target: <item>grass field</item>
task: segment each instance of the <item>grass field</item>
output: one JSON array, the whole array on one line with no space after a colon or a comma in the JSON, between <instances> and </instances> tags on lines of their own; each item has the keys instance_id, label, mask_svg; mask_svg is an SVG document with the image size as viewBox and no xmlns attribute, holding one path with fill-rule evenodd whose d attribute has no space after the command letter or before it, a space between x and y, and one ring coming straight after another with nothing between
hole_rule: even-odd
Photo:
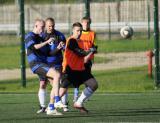
<instances>
[{"instance_id":1,"label":"grass field","mask_svg":"<svg viewBox=\"0 0 160 123\"><path fill-rule=\"evenodd\" d=\"M72 95L69 95L70 107L69 105L70 111L71 112L64 113L64 115L59 117L49 116L45 114L36 114L36 110L38 109L37 95L35 94L0 94L0 112L1 110L0 121L2 123L56 123L93 123L120 122L159 122L160 120L160 94L158 93L132 93L130 94L126 93L120 94L122 93L115 93L113 94L107 94L99 95L95 94L91 99L90 101L86 102L85 106L89 109L90 113L87 115L80 114L78 111L72 108Z\"/></svg>"},{"instance_id":2,"label":"grass field","mask_svg":"<svg viewBox=\"0 0 160 123\"><path fill-rule=\"evenodd\" d=\"M58 117L48 116L44 114L37 115L36 112L38 108L38 101L37 97L38 85L38 78L27 78L27 87L25 88L21 87L20 79L16 80L8 80L0 81L0 112L1 110L0 119L0 123L54 123L94 123L117 122L160 122L160 95L159 90L154 90L154 83L153 79L147 76L147 66L141 66L143 67L127 68L114 70L96 71L92 71L95 77L99 83L99 87L96 93L90 101L86 103L86 107L91 111L88 115L83 115L78 112L72 108L72 94L73 88L69 92L70 112L64 114L64 116ZM148 41L146 40L117 40L112 42L106 41L97 41L99 48L99 53L122 52L130 52L145 51L153 48L153 40ZM20 46L15 43L14 40L11 40L12 43L4 44L6 42L0 43L0 53L1 57L0 62L0 69L10 69L19 68L20 64ZM98 57L94 59L97 63L106 62L111 59L101 58ZM84 87L82 85L81 89ZM50 87L47 88L50 90ZM4 39L7 37L3 37Z\"/></svg>"},{"instance_id":3,"label":"grass field","mask_svg":"<svg viewBox=\"0 0 160 123\"><path fill-rule=\"evenodd\" d=\"M120 40L108 41L96 41L98 46L98 52L103 53L118 52L131 52L146 51L150 49L153 49L154 44L153 39L149 40L145 39L136 39L130 40L118 39Z\"/></svg>"},{"instance_id":4,"label":"grass field","mask_svg":"<svg viewBox=\"0 0 160 123\"><path fill-rule=\"evenodd\" d=\"M140 39L126 40L118 39L120 40L107 41L103 41L97 40L98 49L98 53L103 53L120 52L131 52L146 51L152 49L153 49L153 39L149 40L145 39ZM0 69L9 69L20 68L20 47L19 38L15 36L13 36L9 35L11 36L0 36L0 57L1 55L0 64ZM95 63L104 63L110 60L111 59L107 59L104 57L105 58L100 57L95 57ZM27 64L26 64L27 66L29 65Z\"/></svg>"},{"instance_id":5,"label":"grass field","mask_svg":"<svg viewBox=\"0 0 160 123\"><path fill-rule=\"evenodd\" d=\"M99 87L97 91L98 92L147 92L154 91L154 81L153 79L148 77L147 74L147 66L142 67L130 68L125 69L111 70L97 71L93 71L93 74L99 83ZM7 80L1 81L0 82L0 92L14 92L18 93L29 92L37 92L39 83L38 82L38 78L27 78L27 86L26 88L22 88L20 81L20 79L18 80L11 80L5 81Z\"/></svg>"}]
</instances>

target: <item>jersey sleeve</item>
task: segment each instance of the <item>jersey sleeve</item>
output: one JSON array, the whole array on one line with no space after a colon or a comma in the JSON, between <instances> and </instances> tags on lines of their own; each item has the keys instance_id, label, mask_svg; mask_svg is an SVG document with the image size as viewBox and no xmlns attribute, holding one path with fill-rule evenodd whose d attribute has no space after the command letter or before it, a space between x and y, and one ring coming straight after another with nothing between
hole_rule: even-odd
<instances>
[{"instance_id":1,"label":"jersey sleeve","mask_svg":"<svg viewBox=\"0 0 160 123\"><path fill-rule=\"evenodd\" d=\"M79 47L77 41L74 39L70 39L68 43L67 49L68 48L78 55L81 56L85 56L89 54L90 53L88 50L88 52L84 50Z\"/></svg>"},{"instance_id":2,"label":"jersey sleeve","mask_svg":"<svg viewBox=\"0 0 160 123\"><path fill-rule=\"evenodd\" d=\"M26 36L25 41L25 47L28 49L34 49L34 45L36 44L34 39L33 36Z\"/></svg>"}]
</instances>

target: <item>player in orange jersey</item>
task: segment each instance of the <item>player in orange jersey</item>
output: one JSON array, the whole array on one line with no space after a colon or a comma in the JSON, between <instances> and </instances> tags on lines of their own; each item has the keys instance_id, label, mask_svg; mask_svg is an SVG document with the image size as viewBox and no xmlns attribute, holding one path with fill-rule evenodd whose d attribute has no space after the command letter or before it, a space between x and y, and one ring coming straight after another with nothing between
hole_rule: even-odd
<instances>
[{"instance_id":1,"label":"player in orange jersey","mask_svg":"<svg viewBox=\"0 0 160 123\"><path fill-rule=\"evenodd\" d=\"M88 50L92 47L97 47L95 44L95 32L90 29L91 19L88 17L84 17L81 19L81 23L83 28L82 33L80 39L84 42L82 43L81 43L80 47L85 50ZM94 58L94 54L92 54L89 59L87 63L85 63L85 67L88 72L91 73L91 69L93 60ZM79 88L75 88L74 91L74 97L73 101L75 102L78 98L79 92Z\"/></svg>"},{"instance_id":2,"label":"player in orange jersey","mask_svg":"<svg viewBox=\"0 0 160 123\"><path fill-rule=\"evenodd\" d=\"M93 54L98 50L94 47L92 47L85 51L84 49L80 48L80 47L83 43L83 42L80 38L80 36L82 32L82 25L78 22L76 23L74 23L72 29L73 35L70 37L68 39L66 43L66 48L64 53L63 66L63 72L61 85L60 92L60 96L62 96L65 92L70 84L71 84L76 88L80 88L78 87L82 84L85 84L86 87L85 88L80 96L74 104L74 108L79 109L81 112L86 113L89 111L85 109L83 105L84 101L90 97L96 90L98 88L98 84L92 74L85 69L85 65L84 64L88 61L92 54Z\"/></svg>"}]
</instances>

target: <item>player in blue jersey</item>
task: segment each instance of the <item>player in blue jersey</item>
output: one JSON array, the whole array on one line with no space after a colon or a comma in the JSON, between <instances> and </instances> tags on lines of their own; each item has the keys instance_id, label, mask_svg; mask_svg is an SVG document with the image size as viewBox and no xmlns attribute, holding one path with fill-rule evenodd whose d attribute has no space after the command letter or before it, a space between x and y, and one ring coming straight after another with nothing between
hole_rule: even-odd
<instances>
[{"instance_id":1,"label":"player in blue jersey","mask_svg":"<svg viewBox=\"0 0 160 123\"><path fill-rule=\"evenodd\" d=\"M61 103L59 95L59 86L60 76L59 72L58 72L53 68L48 65L46 59L47 59L48 49L47 45L53 41L53 38L49 38L48 40L44 41L42 37L40 37L40 35L44 30L45 24L43 20L39 19L37 19L34 24L34 26L33 31L26 34L25 39L25 45L28 62L31 69L33 73L37 74L37 75L42 77L45 78L50 79L50 83L52 86L51 95L54 95L54 97L51 96L51 101L53 97L55 100L54 102L50 102L50 106L51 105L53 106L51 107L60 108L66 107ZM61 113L57 112L57 110L53 108L48 114L49 115L62 115Z\"/></svg>"},{"instance_id":2,"label":"player in blue jersey","mask_svg":"<svg viewBox=\"0 0 160 123\"><path fill-rule=\"evenodd\" d=\"M64 35L60 32L54 29L55 26L55 22L53 18L47 18L45 22L46 24L46 32L41 34L44 40L48 40L49 38L53 38L54 40L48 44L49 48L50 51L47 57L47 64L52 67L60 74L61 74L62 64L63 57L62 52L63 49L64 51L64 48L66 40ZM41 77L40 78L40 85L38 94L40 105L40 110L37 111L37 113L41 113L45 112L46 105L45 107L46 88L47 82L45 78ZM62 102L65 106L67 103L67 94L65 94L62 98ZM69 110L67 109L69 108L65 107L63 109L65 112ZM52 107L53 109L52 105L48 105ZM50 111L48 110L47 110L48 112ZM49 107L48 108L49 110Z\"/></svg>"}]
</instances>

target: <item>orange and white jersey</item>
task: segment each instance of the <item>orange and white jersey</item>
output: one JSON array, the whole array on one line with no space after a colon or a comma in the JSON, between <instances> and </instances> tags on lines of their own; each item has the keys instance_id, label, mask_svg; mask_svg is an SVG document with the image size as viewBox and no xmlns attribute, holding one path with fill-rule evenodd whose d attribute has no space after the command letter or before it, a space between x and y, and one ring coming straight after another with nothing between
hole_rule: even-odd
<instances>
[{"instance_id":1,"label":"orange and white jersey","mask_svg":"<svg viewBox=\"0 0 160 123\"><path fill-rule=\"evenodd\" d=\"M95 38L95 32L90 30L91 31L82 31L82 33L80 39L81 41L82 39L82 43L80 43L79 47L80 45L80 49L81 48L85 50L88 50L95 45L95 40L94 42ZM94 55L93 55L89 58L92 59L93 59Z\"/></svg>"}]
</instances>

